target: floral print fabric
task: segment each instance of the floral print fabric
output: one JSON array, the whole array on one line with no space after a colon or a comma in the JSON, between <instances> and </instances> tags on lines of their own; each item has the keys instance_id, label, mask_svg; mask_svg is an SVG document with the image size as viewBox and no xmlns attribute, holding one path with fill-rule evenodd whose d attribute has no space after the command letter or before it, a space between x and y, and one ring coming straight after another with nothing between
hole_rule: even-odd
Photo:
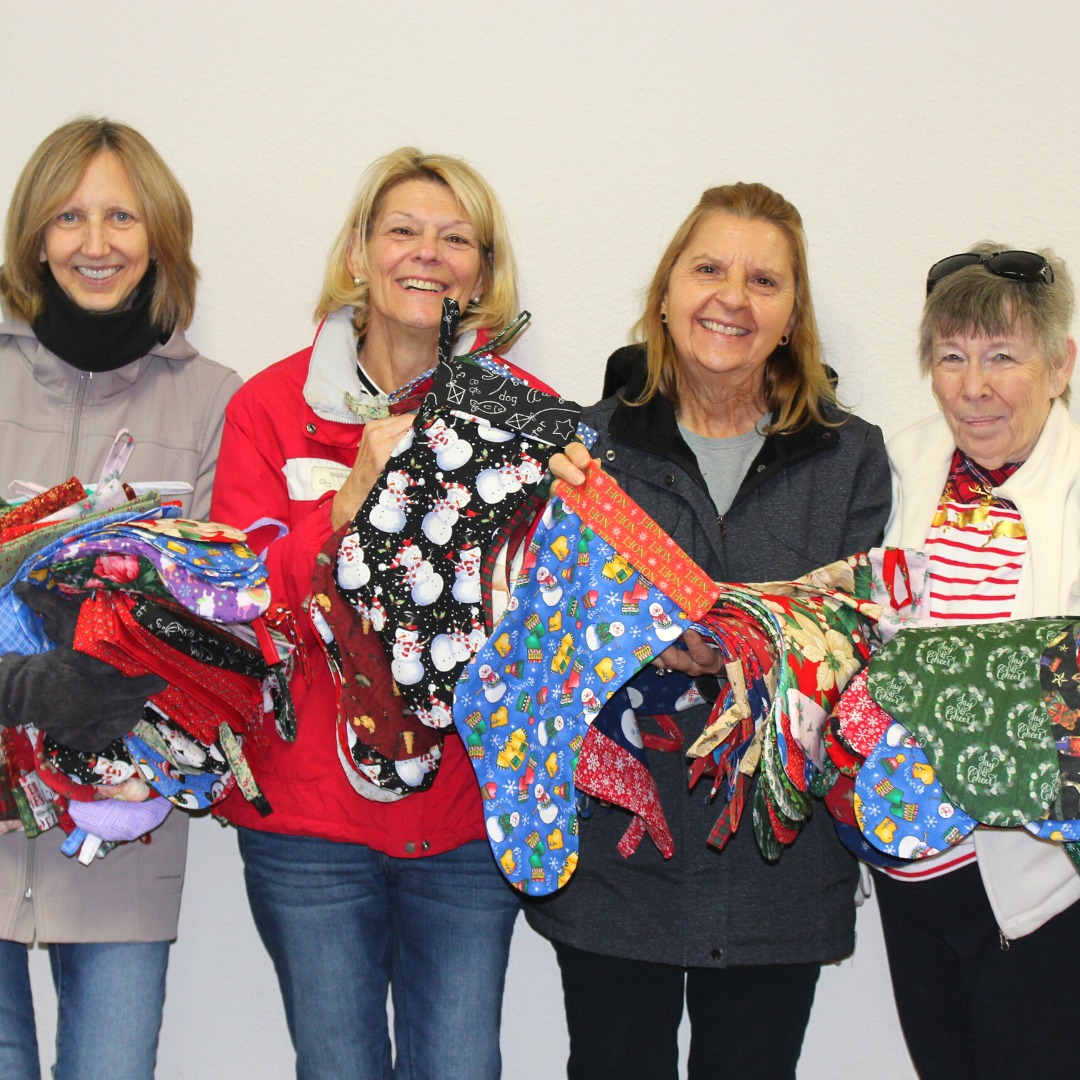
<instances>
[{"instance_id":1,"label":"floral print fabric","mask_svg":"<svg viewBox=\"0 0 1080 1080\"><path fill-rule=\"evenodd\" d=\"M847 683L870 654L882 606L867 599L871 591L871 562L865 553L821 568L793 582L722 586L720 599L695 628L723 652L728 683L703 734L687 752L701 763L691 771L691 785L703 774L712 774L712 794L723 792L727 802L708 841L721 850L738 827L748 797L751 776L759 774L752 805L755 836L764 857L774 862L795 838L812 811L811 794L825 795L836 781L838 771L826 755L826 719Z\"/></svg>"}]
</instances>

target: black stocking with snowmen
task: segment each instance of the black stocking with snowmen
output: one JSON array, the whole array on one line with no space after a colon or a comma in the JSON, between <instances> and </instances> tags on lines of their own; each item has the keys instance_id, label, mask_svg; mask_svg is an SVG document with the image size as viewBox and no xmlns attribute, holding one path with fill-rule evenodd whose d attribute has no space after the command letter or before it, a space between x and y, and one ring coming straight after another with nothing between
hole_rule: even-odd
<instances>
[{"instance_id":1,"label":"black stocking with snowmen","mask_svg":"<svg viewBox=\"0 0 1080 1080\"><path fill-rule=\"evenodd\" d=\"M364 747L392 760L408 754L410 725L421 736L424 727L441 731L452 728L453 690L462 668L487 640L480 574L484 560L499 550L515 513L545 477L549 456L574 436L581 410L576 404L522 384L492 356L482 363L458 358L440 361L433 384L412 428L395 448L381 477L343 537L337 559L336 580L343 597L374 627L391 659L391 673L409 710L399 720L372 721L362 734ZM400 793L426 789L434 779L438 757L422 784ZM388 769L380 785L397 787L397 771Z\"/></svg>"}]
</instances>

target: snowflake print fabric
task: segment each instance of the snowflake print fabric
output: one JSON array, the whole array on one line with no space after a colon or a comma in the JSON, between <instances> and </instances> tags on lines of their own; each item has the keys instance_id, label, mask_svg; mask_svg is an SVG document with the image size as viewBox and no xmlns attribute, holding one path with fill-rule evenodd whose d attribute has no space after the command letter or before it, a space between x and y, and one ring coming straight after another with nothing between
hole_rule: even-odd
<instances>
[{"instance_id":1,"label":"snowflake print fabric","mask_svg":"<svg viewBox=\"0 0 1080 1080\"><path fill-rule=\"evenodd\" d=\"M973 830L978 822L945 794L934 768L914 737L902 724L893 722L868 756L855 781L854 812L860 830L867 841L884 854L907 860L932 856L958 843Z\"/></svg>"},{"instance_id":2,"label":"snowflake print fabric","mask_svg":"<svg viewBox=\"0 0 1080 1080\"><path fill-rule=\"evenodd\" d=\"M648 664L633 680L620 688L606 704L588 730L582 745L574 781L578 790L629 811L635 816L618 845L619 853L628 858L635 852L643 836L647 834L665 858L672 857L674 845L645 752L646 747L668 753L681 751L684 737L671 715L701 703L703 699L694 680L677 672L664 673ZM643 735L638 721L651 718L663 730L663 735Z\"/></svg>"}]
</instances>

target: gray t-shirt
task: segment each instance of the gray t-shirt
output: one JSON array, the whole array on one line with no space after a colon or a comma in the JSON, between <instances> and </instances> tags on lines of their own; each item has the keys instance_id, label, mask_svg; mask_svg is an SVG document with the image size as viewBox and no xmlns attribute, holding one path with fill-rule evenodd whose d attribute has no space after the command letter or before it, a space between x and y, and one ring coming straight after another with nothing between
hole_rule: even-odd
<instances>
[{"instance_id":1,"label":"gray t-shirt","mask_svg":"<svg viewBox=\"0 0 1080 1080\"><path fill-rule=\"evenodd\" d=\"M719 515L724 515L728 510L751 464L764 444L765 436L755 428L743 434L725 438L715 438L699 435L679 423L679 430L687 444L694 453L712 499Z\"/></svg>"}]
</instances>

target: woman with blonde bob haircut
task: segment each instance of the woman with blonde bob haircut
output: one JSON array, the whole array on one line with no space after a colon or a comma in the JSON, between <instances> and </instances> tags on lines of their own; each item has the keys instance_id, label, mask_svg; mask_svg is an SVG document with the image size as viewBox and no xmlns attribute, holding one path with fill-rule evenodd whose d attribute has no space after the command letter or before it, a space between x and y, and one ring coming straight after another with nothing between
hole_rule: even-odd
<instances>
[{"instance_id":1,"label":"woman with blonde bob haircut","mask_svg":"<svg viewBox=\"0 0 1080 1080\"><path fill-rule=\"evenodd\" d=\"M485 285L480 304L471 304L463 312L460 327L462 332L507 325L518 313L515 262L504 217L496 197L484 178L462 159L445 155L425 155L413 147L404 147L379 159L365 172L356 200L332 248L315 317L323 318L339 308L352 307L356 333L362 337L369 321L370 290L367 281L350 273L349 264L362 258L387 192L399 183L416 180L441 183L453 192L478 234Z\"/></svg>"},{"instance_id":2,"label":"woman with blonde bob haircut","mask_svg":"<svg viewBox=\"0 0 1080 1080\"><path fill-rule=\"evenodd\" d=\"M738 183L708 190L674 235L652 279L633 345L617 351L608 362L606 397L582 415L600 435L592 450L601 464L713 579L726 582L790 579L879 543L889 508L889 471L880 430L838 408L823 364L811 299L801 218L790 202L764 185ZM627 859L618 852L629 821L621 810L599 810L581 822L579 867L570 883L552 898L525 908L530 925L553 942L561 971L570 1037L569 1080L675 1080L678 1070L677 1034L685 1003L691 1022L689 1080L752 1076L793 1079L821 965L852 953L856 862L843 850L827 815L816 813L777 865L765 863L746 824L719 854L707 844L719 811L699 791L688 792L684 755L649 748L647 754L675 845L670 860L646 843ZM724 676L723 655L690 630L656 659L658 666L696 676ZM708 722L709 703L674 715L686 746ZM589 457L579 445L550 463L562 483L575 481L566 459L585 466ZM777 1026L770 1002L784 1001L784 1022ZM643 729L645 747L664 743Z\"/></svg>"},{"instance_id":3,"label":"woman with blonde bob haircut","mask_svg":"<svg viewBox=\"0 0 1080 1080\"><path fill-rule=\"evenodd\" d=\"M475 776L460 737L448 735L431 789L420 789L421 757L403 763L416 778L406 798L377 786L371 760L352 754L318 624L307 603L317 568L347 551L341 541L402 437L411 431L417 403L433 384L445 300L454 299L462 312L457 354L485 343L517 313L514 261L502 213L487 183L464 161L407 147L388 154L371 165L330 254L316 317L322 320L312 346L266 369L248 382L229 408L222 448L234 467L216 485L213 512L218 520L244 525L263 517L283 522L288 532L268 545L267 558L272 592L295 611L312 670L290 684L298 720L295 744L272 739L252 750L260 784L274 811L267 819L251 812L243 799L225 799L221 813L237 826L251 911L276 968L300 1076L387 1080L395 1075L460 1080L496 1080L500 1071L500 1009L511 934L519 905L491 858ZM388 663L377 644L365 680L364 714L351 723L404 715ZM388 988L394 995L394 1063L386 1006ZM362 640L334 627L346 643L362 649Z\"/></svg>"},{"instance_id":4,"label":"woman with blonde bob haircut","mask_svg":"<svg viewBox=\"0 0 1080 1080\"><path fill-rule=\"evenodd\" d=\"M196 270L191 258L192 216L183 188L147 140L125 124L84 117L52 132L33 153L16 186L8 216L0 290L8 316L0 326L0 484L17 477L48 487L75 474L86 482L99 480L120 429L134 437L122 479L133 482L178 482L186 517L207 517L226 403L241 381L234 372L200 355L183 334L194 313ZM0 1075L7 1080L38 1080L41 1074L26 946L46 943L59 1004L55 1080L149 1080L154 1072L170 945L176 936L186 857L187 815L171 812L143 843L123 843L89 867L60 850L65 834L57 827L30 838L15 822L0 823L0 1054ZM0 725L33 725L73 749L97 753L131 730L142 717L147 697L162 686L157 677L131 679L71 648L79 603L61 594L19 583L15 593L42 616L55 649L38 655L0 656ZM102 798L116 794L116 787L98 789Z\"/></svg>"},{"instance_id":5,"label":"woman with blonde bob haircut","mask_svg":"<svg viewBox=\"0 0 1080 1080\"><path fill-rule=\"evenodd\" d=\"M193 317L198 273L191 256L193 228L191 208L185 192L156 150L141 134L124 124L102 118L80 118L58 128L37 148L18 180L6 223L4 268L0 269L0 291L11 315L32 325L41 311L44 301L42 236L46 226L72 192L92 159L107 151L120 162L138 199L156 272L150 308L150 320L162 330L187 329Z\"/></svg>"}]
</instances>

